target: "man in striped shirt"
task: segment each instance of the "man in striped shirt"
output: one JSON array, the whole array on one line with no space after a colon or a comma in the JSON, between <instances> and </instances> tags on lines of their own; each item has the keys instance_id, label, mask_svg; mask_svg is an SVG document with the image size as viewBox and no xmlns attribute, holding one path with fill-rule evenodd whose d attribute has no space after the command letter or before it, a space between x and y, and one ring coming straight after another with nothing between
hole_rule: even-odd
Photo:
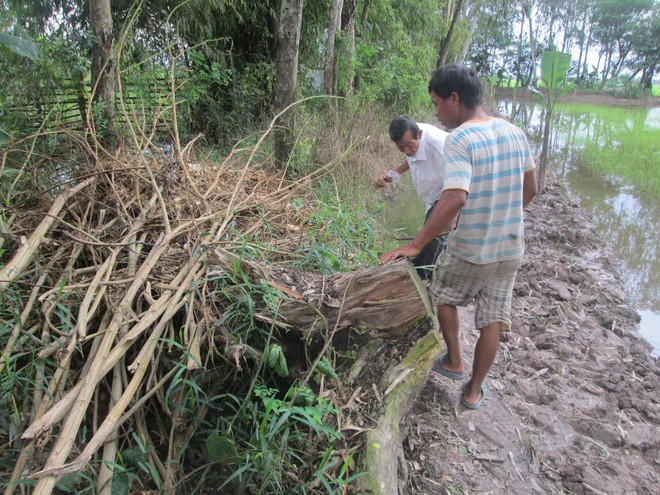
<instances>
[{"instance_id":1,"label":"man in striped shirt","mask_svg":"<svg viewBox=\"0 0 660 495\"><path fill-rule=\"evenodd\" d=\"M381 263L404 256L414 256L436 235L448 228L454 217L460 213L458 225L447 239L447 248L439 257L430 291L434 299L447 351L436 359L433 369L446 377L462 381L465 376L460 347L458 306L464 306L476 299L476 323L480 336L475 347L472 375L462 388L461 403L474 410L480 407L486 394L485 378L495 358L501 331L509 331L512 290L524 250L523 210L536 194L535 165L524 133L515 126L501 119L489 117L482 106L483 94L477 73L463 66L454 65L439 68L433 74L428 88L439 119L451 130L445 145L446 166L443 192L429 220L410 243L384 254L380 259Z\"/></svg>"}]
</instances>

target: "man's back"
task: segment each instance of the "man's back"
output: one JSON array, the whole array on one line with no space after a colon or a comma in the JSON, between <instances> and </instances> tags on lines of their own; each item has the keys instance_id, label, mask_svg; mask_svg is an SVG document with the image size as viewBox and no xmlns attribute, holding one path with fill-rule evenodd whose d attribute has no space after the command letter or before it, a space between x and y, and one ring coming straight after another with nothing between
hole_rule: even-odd
<instances>
[{"instance_id":1,"label":"man's back","mask_svg":"<svg viewBox=\"0 0 660 495\"><path fill-rule=\"evenodd\" d=\"M534 164L526 137L520 129L501 119L487 118L466 122L451 133L447 139L445 151L447 162L445 178L445 189L463 189L468 192L467 201L462 210L458 226L448 240L448 249L458 257L474 263L487 263L521 257L524 248L523 231L523 205L522 194L524 173L534 168Z\"/></svg>"}]
</instances>

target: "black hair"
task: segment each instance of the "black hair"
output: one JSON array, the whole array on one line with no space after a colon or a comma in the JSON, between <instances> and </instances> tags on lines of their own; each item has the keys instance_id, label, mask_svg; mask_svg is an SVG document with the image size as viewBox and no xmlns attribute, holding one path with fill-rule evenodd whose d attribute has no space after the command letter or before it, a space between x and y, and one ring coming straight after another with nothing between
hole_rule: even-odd
<instances>
[{"instance_id":1,"label":"black hair","mask_svg":"<svg viewBox=\"0 0 660 495\"><path fill-rule=\"evenodd\" d=\"M461 104L470 109L474 109L483 102L483 91L479 77L475 71L463 65L449 65L436 69L433 73L428 87L429 93L432 92L443 99L449 97L452 92L457 93L460 99Z\"/></svg>"},{"instance_id":2,"label":"black hair","mask_svg":"<svg viewBox=\"0 0 660 495\"><path fill-rule=\"evenodd\" d=\"M406 132L410 129L413 139L417 139L418 134L420 129L419 128L416 121L411 117L406 115L399 115L392 120L389 129L389 134L392 141L397 142L401 140Z\"/></svg>"}]
</instances>

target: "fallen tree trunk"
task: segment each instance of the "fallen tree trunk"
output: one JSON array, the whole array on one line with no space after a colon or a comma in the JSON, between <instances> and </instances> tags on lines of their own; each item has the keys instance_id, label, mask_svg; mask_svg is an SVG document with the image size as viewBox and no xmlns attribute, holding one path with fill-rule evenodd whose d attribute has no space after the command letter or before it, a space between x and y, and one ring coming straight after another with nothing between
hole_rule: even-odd
<instances>
[{"instance_id":1,"label":"fallen tree trunk","mask_svg":"<svg viewBox=\"0 0 660 495\"><path fill-rule=\"evenodd\" d=\"M264 266L241 259L225 251L214 250L207 253L211 261L227 268L241 266L255 281L264 280L285 295L276 315L270 313L269 318L278 317L291 328L311 332L318 328L321 319L324 326L335 329L353 326L368 329L370 338L382 340L381 345L365 346L348 375L354 388L376 386L380 403L371 414L377 423L366 435L361 471L366 472L360 483L368 493L382 495L398 495L402 477L398 468L403 454L399 426L424 386L434 359L440 351L440 329L435 310L426 289L408 259L355 272L335 274L322 280L296 275L289 271L276 271ZM385 363L386 369L373 370L379 361L376 356L384 353L384 347L396 345L397 340L406 337L425 317L430 320L433 331L418 340L400 361ZM382 377L379 382L366 383L365 375Z\"/></svg>"},{"instance_id":2,"label":"fallen tree trunk","mask_svg":"<svg viewBox=\"0 0 660 495\"><path fill-rule=\"evenodd\" d=\"M218 264L228 271L238 266L247 273L254 284L262 280L281 292L282 296L277 312L271 311L265 303L259 308L263 317L278 321L285 326L307 333L313 333L323 328L338 329L353 327L367 329L373 337L384 336L395 338L404 336L417 322L430 314L419 294L427 292L407 260L348 273L339 273L324 277L316 274L302 273L287 269L277 269L245 260L225 250L206 248L208 262Z\"/></svg>"}]
</instances>

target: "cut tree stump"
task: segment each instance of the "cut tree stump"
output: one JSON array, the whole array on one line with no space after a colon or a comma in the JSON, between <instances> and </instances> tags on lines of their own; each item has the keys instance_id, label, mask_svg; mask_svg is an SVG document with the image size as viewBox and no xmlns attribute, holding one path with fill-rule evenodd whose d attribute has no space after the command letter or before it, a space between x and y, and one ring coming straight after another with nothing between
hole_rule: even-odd
<instances>
[{"instance_id":1,"label":"cut tree stump","mask_svg":"<svg viewBox=\"0 0 660 495\"><path fill-rule=\"evenodd\" d=\"M349 273L338 273L326 277L270 267L242 259L224 250L207 249L207 260L228 270L242 269L254 283L266 283L282 293L277 315L264 304L259 308L265 320L278 321L291 331L301 331L304 335L323 329L335 331L347 327L365 328L371 342L382 344L364 346L353 367L346 375L350 386L371 389L375 385L381 400L375 414L376 426L367 433L360 471L367 473L360 479L362 489L368 493L382 495L398 495L402 482L399 470L399 460L403 455L399 426L424 386L434 359L440 351L441 336L435 310L425 287L411 263L406 259ZM399 362L382 363L378 357L384 355L386 346L396 346L398 340L404 338L426 318L431 321L433 331L419 339ZM365 377L379 377L379 383L365 383L374 379ZM383 369L373 370L380 365Z\"/></svg>"}]
</instances>

